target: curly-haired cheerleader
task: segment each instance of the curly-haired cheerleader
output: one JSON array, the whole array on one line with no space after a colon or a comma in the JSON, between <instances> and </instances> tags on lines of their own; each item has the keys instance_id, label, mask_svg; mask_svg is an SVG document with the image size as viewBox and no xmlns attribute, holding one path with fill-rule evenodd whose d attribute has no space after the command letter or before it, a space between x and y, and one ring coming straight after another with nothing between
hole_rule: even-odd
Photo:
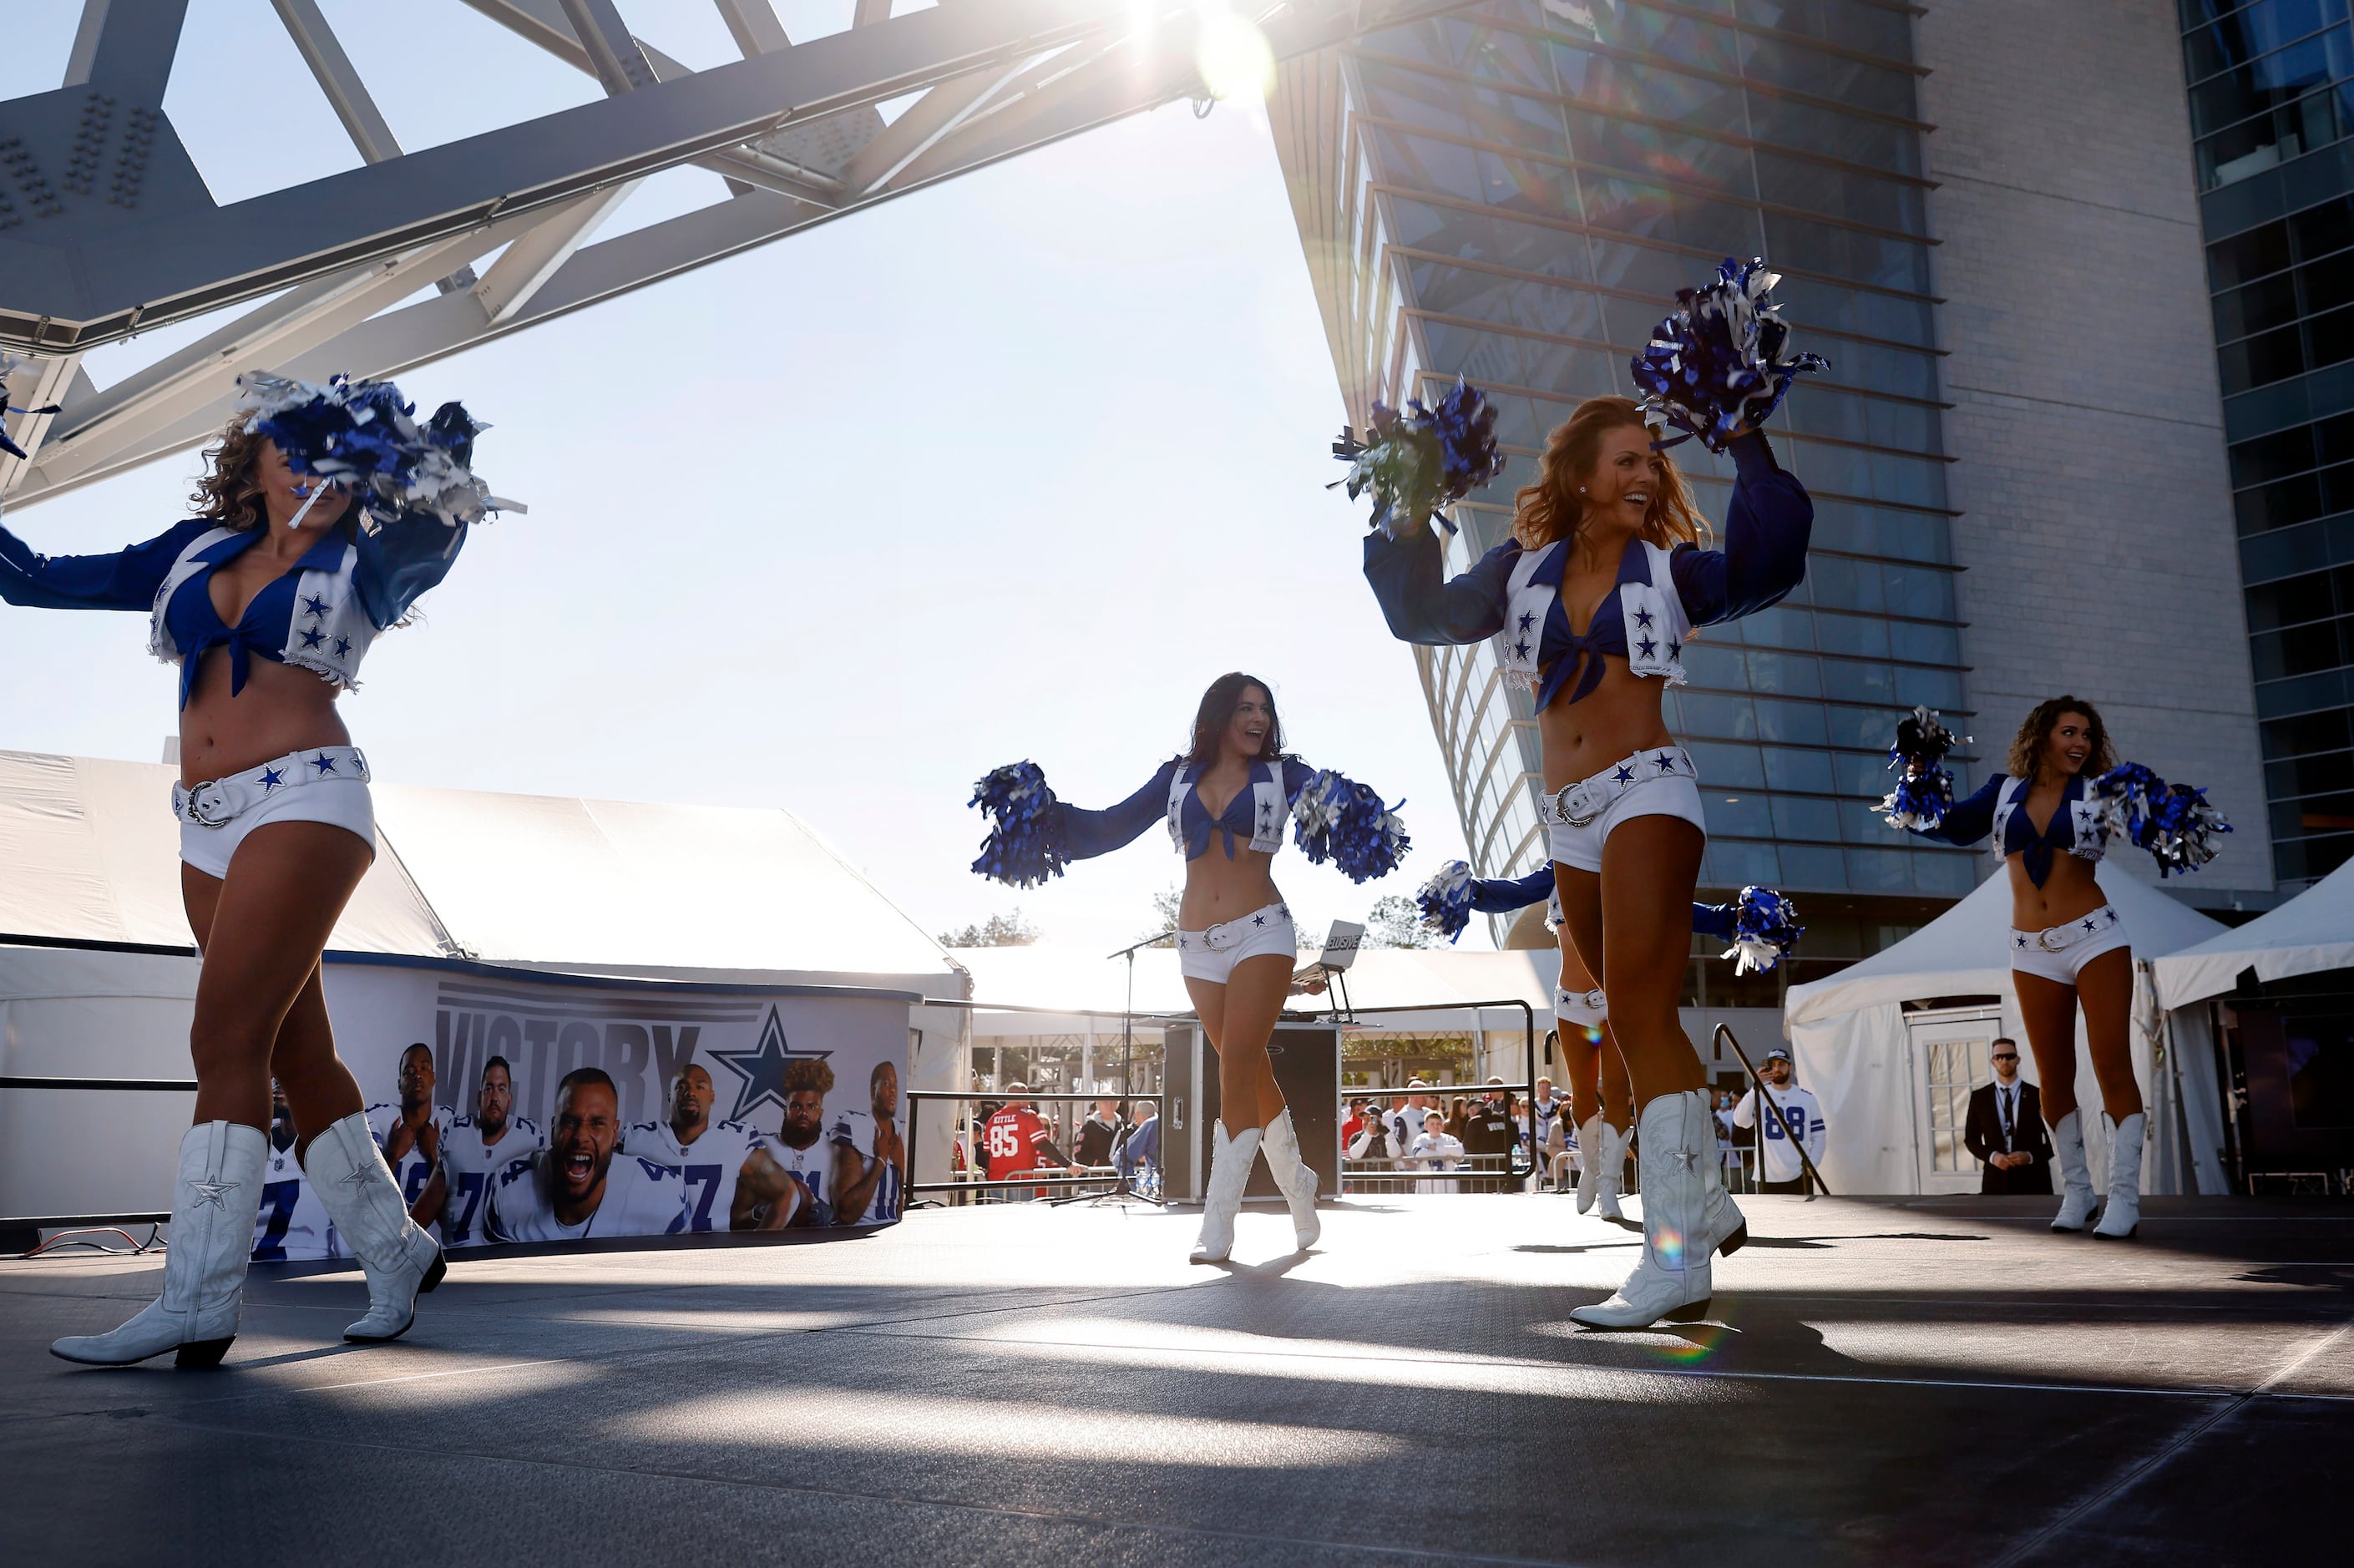
<instances>
[{"instance_id":1,"label":"curly-haired cheerleader","mask_svg":"<svg viewBox=\"0 0 2354 1568\"><path fill-rule=\"evenodd\" d=\"M52 1352L74 1362L124 1365L175 1350L180 1367L217 1366L237 1333L277 1079L298 1129L297 1153L310 1185L366 1272L370 1310L345 1331L350 1340L389 1340L411 1326L417 1296L443 1277L441 1250L412 1220L368 1128L359 1087L337 1054L321 985L321 956L337 917L376 854L368 768L334 708L373 641L444 576L487 500L465 469L475 428L453 403L420 430L386 383L320 390L275 382L270 406L230 425L212 450L191 517L145 543L104 556L44 557L0 529L0 599L25 607L148 612L151 652L178 667L182 778L171 802L180 823L183 902L201 954L190 1042L198 1086L193 1128L182 1139L161 1298L111 1332L58 1340ZM325 484L293 431L351 427L350 411L366 405L382 483ZM406 467L429 457L438 468L426 487L458 510L424 508Z\"/></svg>"},{"instance_id":2,"label":"curly-haired cheerleader","mask_svg":"<svg viewBox=\"0 0 2354 1568\"><path fill-rule=\"evenodd\" d=\"M1907 781L1883 806L1891 824L1963 847L1988 839L2006 861L2013 899L2010 962L2023 1023L2037 1064L2043 1117L2050 1126L2064 1187L2053 1230L2081 1233L2099 1208L2096 1237L2123 1240L2137 1231L2147 1116L2131 1060L2128 1029L2133 981L2128 930L2098 885L2095 870L2114 831L2153 851L2164 872L2194 869L2214 853L2208 836L2230 829L2195 789L2169 786L2136 764L2118 767L2104 725L2092 704L2066 694L2044 701L2029 715L2010 744L2005 766L1968 799L1948 805L1950 783L1935 761L1952 740L1930 714L1915 714L1894 750L1907 765ZM2103 1107L2115 1124L2105 1198L2096 1198L2090 1176L2076 1092L2075 1017L2080 1007Z\"/></svg>"},{"instance_id":3,"label":"curly-haired cheerleader","mask_svg":"<svg viewBox=\"0 0 2354 1568\"><path fill-rule=\"evenodd\" d=\"M1107 853L1131 842L1156 820L1164 820L1187 868L1177 936L1185 983L1207 1036L1218 1053L1222 1116L1215 1126L1202 1231L1192 1258L1211 1263L1225 1260L1255 1153L1263 1153L1289 1205L1299 1251L1313 1245L1321 1230L1316 1213L1317 1174L1306 1165L1266 1050L1295 971L1296 938L1291 916L1273 884L1269 868L1288 819L1311 861L1331 860L1357 882L1394 870L1409 843L1397 820L1372 790L1288 756L1270 690L1263 681L1235 672L1214 681L1202 697L1187 753L1164 764L1135 795L1106 810L1083 810L1059 802L1031 763L1001 768L981 781L973 801L993 819L976 872L1022 886L1060 873L1064 863Z\"/></svg>"},{"instance_id":4,"label":"curly-haired cheerleader","mask_svg":"<svg viewBox=\"0 0 2354 1568\"><path fill-rule=\"evenodd\" d=\"M1572 1314L1592 1327L1628 1327L1704 1316L1711 1296L1711 1254L1745 1233L1740 1213L1723 1189L1703 1069L1678 1019L1677 1000L1689 953L1691 899L1706 837L1691 755L1676 745L1662 719L1661 693L1684 678L1681 653L1692 627L1732 620L1776 603L1803 578L1813 507L1803 488L1778 466L1764 438L1745 428L1728 442L1739 469L1722 552L1699 548L1700 523L1681 474L1636 403L1621 397L1590 398L1549 436L1538 482L1519 493L1513 536L1458 578L1445 580L1438 542L1426 527L1367 536L1364 569L1394 634L1412 642L1460 645L1496 637L1508 672L1533 687L1546 792L1543 801L1570 948L1604 981L1613 1034L1629 1070L1645 1160L1643 1259L1614 1298Z\"/></svg>"}]
</instances>

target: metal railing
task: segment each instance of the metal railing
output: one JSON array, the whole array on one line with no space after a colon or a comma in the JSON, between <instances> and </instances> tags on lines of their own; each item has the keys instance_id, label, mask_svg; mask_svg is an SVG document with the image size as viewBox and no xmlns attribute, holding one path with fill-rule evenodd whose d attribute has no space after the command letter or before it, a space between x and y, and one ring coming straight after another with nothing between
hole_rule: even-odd
<instances>
[{"instance_id":1,"label":"metal railing","mask_svg":"<svg viewBox=\"0 0 2354 1568\"><path fill-rule=\"evenodd\" d=\"M980 1168L981 1153L976 1150L965 1172L939 1181L908 1181L904 1189L911 1202L924 1192L983 1192L993 1191L1093 1188L1116 1192L1126 1184L1115 1167L1069 1167L1068 1171L1090 1173L1032 1174L1011 1178L976 1177L971 1173ZM957 1091L913 1090L904 1096L909 1106L907 1145L916 1149L921 1106L925 1101L973 1102L991 1100L1012 1102L1091 1103L1108 1098L1154 1103L1157 1117L1165 1117L1168 1098L1165 1089L1149 1094L1113 1095L1078 1092L1044 1093L1027 1090L989 1090ZM1044 1167L1043 1171L1065 1171L1063 1167ZM1046 1010L1012 1009L1026 1012Z\"/></svg>"}]
</instances>

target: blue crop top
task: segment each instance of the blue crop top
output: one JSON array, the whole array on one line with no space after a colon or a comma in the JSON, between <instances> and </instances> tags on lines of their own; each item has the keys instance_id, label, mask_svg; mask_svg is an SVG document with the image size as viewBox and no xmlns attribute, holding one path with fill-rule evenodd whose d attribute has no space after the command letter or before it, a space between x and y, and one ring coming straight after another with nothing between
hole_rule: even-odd
<instances>
[{"instance_id":1,"label":"blue crop top","mask_svg":"<svg viewBox=\"0 0 2354 1568\"><path fill-rule=\"evenodd\" d=\"M2090 792L2083 774L2071 776L2045 829L2039 833L2023 807L2025 782L1997 772L1974 794L1948 809L1935 828L1914 830L1920 835L1967 848L1996 833L2001 855L2020 854L2031 884L2040 889L2047 881L2057 852L2065 851L2091 862L2103 859L2105 844L2102 801Z\"/></svg>"},{"instance_id":2,"label":"blue crop top","mask_svg":"<svg viewBox=\"0 0 2354 1568\"><path fill-rule=\"evenodd\" d=\"M1247 780L1218 817L1212 817L1199 792L1199 769L1179 757L1164 764L1142 788L1116 806L1097 811L1064 805L1066 853L1071 860L1092 858L1118 850L1135 841L1155 821L1170 818L1170 804L1180 785L1179 769L1189 775L1172 828L1188 862L1205 854L1214 836L1223 836L1225 857L1235 858L1236 835L1269 853L1278 846L1289 816L1289 805L1316 776L1316 769L1288 756L1274 762L1254 761Z\"/></svg>"},{"instance_id":3,"label":"blue crop top","mask_svg":"<svg viewBox=\"0 0 2354 1568\"><path fill-rule=\"evenodd\" d=\"M230 650L232 695L246 685L251 654L307 668L335 684L347 687L373 634L398 621L417 598L445 577L467 531L422 515L400 519L371 534L346 525L332 530L255 595L234 627L223 623L209 597L210 573L261 540L260 528L229 532L207 518L184 521L154 539L106 555L49 557L37 554L0 526L0 601L33 608L150 611L153 620L151 646L158 656L181 662L180 705L186 707L205 652L217 646Z\"/></svg>"},{"instance_id":4,"label":"blue crop top","mask_svg":"<svg viewBox=\"0 0 2354 1568\"><path fill-rule=\"evenodd\" d=\"M1569 555L1565 540L1545 548L1530 579L1552 589L1540 629L1531 609L1511 613L1509 580L1523 552L1517 540L1499 546L1460 577L1444 581L1442 549L1426 526L1391 540L1377 531L1364 541L1364 569L1394 636L1410 642L1438 645L1472 643L1511 630L1506 647L1542 669L1534 705L1541 712L1575 678L1568 701L1583 701L1603 678L1606 655L1630 658L1628 619L1620 593L1606 594L1583 638L1574 633L1558 589ZM1732 444L1738 474L1725 519L1723 551L1679 545L1668 557L1681 611L1693 627L1733 620L1776 604L1803 580L1814 508L1803 485L1779 467L1765 437L1753 432ZM1649 624L1650 610L1637 609L1635 633L1638 673L1669 673L1681 653L1672 628ZM1638 538L1628 544L1617 579L1622 585L1649 582L1648 553ZM1526 645L1531 631L1538 633L1534 650Z\"/></svg>"}]
</instances>

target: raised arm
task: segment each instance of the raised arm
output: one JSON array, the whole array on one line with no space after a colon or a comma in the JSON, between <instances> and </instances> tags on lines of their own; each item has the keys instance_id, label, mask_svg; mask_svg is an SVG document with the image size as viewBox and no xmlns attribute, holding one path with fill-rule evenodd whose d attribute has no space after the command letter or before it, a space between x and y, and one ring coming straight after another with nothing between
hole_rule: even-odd
<instances>
[{"instance_id":1,"label":"raised arm","mask_svg":"<svg viewBox=\"0 0 2354 1568\"><path fill-rule=\"evenodd\" d=\"M1670 566L1685 612L1695 626L1737 619L1776 603L1803 580L1813 515L1812 500L1797 480L1780 468L1766 438L1754 431L1730 443L1738 473L1726 514L1723 550L1706 551L1687 546L1674 551Z\"/></svg>"},{"instance_id":2,"label":"raised arm","mask_svg":"<svg viewBox=\"0 0 2354 1568\"><path fill-rule=\"evenodd\" d=\"M1074 860L1097 857L1126 846L1165 816L1169 791L1181 759L1172 758L1136 792L1112 808L1092 810L1064 805L1066 854Z\"/></svg>"},{"instance_id":3,"label":"raised arm","mask_svg":"<svg viewBox=\"0 0 2354 1568\"><path fill-rule=\"evenodd\" d=\"M381 630L398 622L419 597L443 580L465 540L470 526L462 523L452 528L429 514L412 513L371 533L362 528L354 538L358 555L353 580L363 608L373 625Z\"/></svg>"},{"instance_id":4,"label":"raised arm","mask_svg":"<svg viewBox=\"0 0 2354 1568\"><path fill-rule=\"evenodd\" d=\"M1914 831L1916 835L1964 847L1972 846L1987 837L1991 831L1994 810L2006 776L1997 772L1971 796L1948 809L1935 828Z\"/></svg>"},{"instance_id":5,"label":"raised arm","mask_svg":"<svg viewBox=\"0 0 2354 1568\"><path fill-rule=\"evenodd\" d=\"M1505 589L1519 545L1509 542L1488 553L1466 573L1450 580L1444 577L1443 546L1427 524L1409 530L1395 541L1376 531L1364 541L1364 572L1395 638L1413 643L1446 645L1475 643L1501 630L1506 616Z\"/></svg>"},{"instance_id":6,"label":"raised arm","mask_svg":"<svg viewBox=\"0 0 2354 1568\"><path fill-rule=\"evenodd\" d=\"M1474 878L1470 885L1470 906L1474 911L1490 914L1511 913L1549 898L1555 890L1555 879L1550 861L1523 876L1516 879Z\"/></svg>"},{"instance_id":7,"label":"raised arm","mask_svg":"<svg viewBox=\"0 0 2354 1568\"><path fill-rule=\"evenodd\" d=\"M4 527L0 527L0 601L27 608L148 611L177 557L189 543L216 525L207 519L190 519L147 541L108 555L50 557L34 551Z\"/></svg>"}]
</instances>

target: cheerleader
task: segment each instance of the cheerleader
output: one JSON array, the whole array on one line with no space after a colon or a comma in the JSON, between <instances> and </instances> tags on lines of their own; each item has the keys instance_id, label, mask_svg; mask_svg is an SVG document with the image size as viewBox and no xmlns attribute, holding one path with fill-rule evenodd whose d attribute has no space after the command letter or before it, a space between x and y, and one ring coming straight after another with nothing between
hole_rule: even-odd
<instances>
[{"instance_id":1,"label":"cheerleader","mask_svg":"<svg viewBox=\"0 0 2354 1568\"><path fill-rule=\"evenodd\" d=\"M1619 1203L1633 1119L1631 1089L1624 1060L1610 1032L1606 992L1596 986L1562 922L1555 872L1551 863L1518 879L1473 878L1463 862L1450 862L1417 893L1425 925L1453 940L1467 927L1469 912L1507 914L1547 901L1547 928L1560 934L1560 971L1554 992L1556 1032L1570 1087L1573 1118L1581 1154L1576 1198L1577 1213L1596 1211L1604 1221L1627 1225ZM1804 931L1792 904L1776 890L1750 885L1727 905L1691 904L1692 931L1730 944L1720 957L1737 960L1739 973L1768 971L1794 948ZM1744 1225L1718 1244L1717 1252L1729 1255L1747 1239Z\"/></svg>"},{"instance_id":2,"label":"cheerleader","mask_svg":"<svg viewBox=\"0 0 2354 1568\"><path fill-rule=\"evenodd\" d=\"M55 1341L52 1353L78 1363L124 1365L175 1350L178 1367L216 1367L236 1336L277 1079L297 1129L296 1150L306 1181L366 1271L370 1309L345 1333L353 1341L391 1340L410 1328L417 1297L444 1277L440 1248L411 1219L366 1122L364 1098L336 1049L321 985L321 956L338 916L376 855L368 768L334 707L377 633L400 624L417 598L445 577L480 506L458 519L411 510L362 527L354 491L299 471L260 413L231 425L209 450L189 520L112 555L44 557L0 528L0 599L23 607L148 612L151 652L178 668L181 777L171 796L180 832L184 905L201 956L190 1040L197 1086L193 1126L181 1143L161 1297L115 1330ZM384 383L320 392L275 382L290 429L307 409L327 425L376 390L376 436L396 427L419 450L439 445L442 481L467 487L472 426L453 403L421 433Z\"/></svg>"},{"instance_id":3,"label":"cheerleader","mask_svg":"<svg viewBox=\"0 0 2354 1568\"><path fill-rule=\"evenodd\" d=\"M2194 789L2166 784L2135 764L2118 767L2102 720L2091 704L2065 694L2040 704L2011 741L2004 767L1967 800L1950 804L1950 780L1937 763L1953 738L1923 709L1902 727L1895 756L1906 764L1906 782L1882 805L1891 824L1961 847L1988 840L2006 862L2013 902L2009 950L2016 995L2038 1069L2042 1115L2050 1128L2064 1189L2052 1230L2081 1233L2098 1209L2097 1238L2126 1239L2136 1234L2147 1115L2131 1059L2128 1031L2133 980L2129 930L2099 888L2095 872L2112 832L2122 831L2158 855L2162 872L2194 869L2214 853L2207 835L2231 830ZM2094 1191L2083 1137L2076 1086L2075 1019L2079 1009L2103 1107L2115 1125L2105 1202Z\"/></svg>"},{"instance_id":4,"label":"cheerleader","mask_svg":"<svg viewBox=\"0 0 2354 1568\"><path fill-rule=\"evenodd\" d=\"M1226 1259L1254 1155L1263 1154L1289 1208L1299 1251L1318 1240L1317 1173L1305 1164L1267 1048L1294 972L1297 941L1292 917L1271 880L1270 864L1288 819L1310 861L1331 860L1359 883L1388 873L1409 846L1401 825L1373 791L1330 772L1319 772L1288 754L1267 683L1235 672L1214 680L1200 701L1190 747L1126 800L1105 810L1084 810L1059 802L1032 763L998 769L981 781L973 800L993 821L975 871L1021 887L1059 874L1065 863L1108 853L1134 841L1156 820L1164 820L1187 868L1176 937L1185 984L1208 1038L1218 1053L1222 1115L1214 1126L1202 1230L1192 1261L1214 1264Z\"/></svg>"},{"instance_id":5,"label":"cheerleader","mask_svg":"<svg viewBox=\"0 0 2354 1568\"><path fill-rule=\"evenodd\" d=\"M1712 1253L1745 1230L1723 1185L1704 1071L1678 1019L1677 1001L1689 954L1691 899L1705 843L1704 821L1690 754L1677 745L1661 719L1663 689L1685 680L1681 653L1692 628L1729 620L1775 604L1803 578L1813 509L1805 490L1781 468L1753 422L1736 424L1725 440L1738 469L1722 552L1699 547L1702 526L1681 473L1636 402L1614 397L1589 399L1549 436L1537 482L1518 493L1512 537L1456 579L1444 579L1439 542L1426 526L1367 535L1363 567L1394 634L1413 643L1461 645L1495 638L1508 673L1533 688L1546 792L1541 804L1568 931L1587 974L1601 974L1614 1041L1629 1072L1644 1164L1644 1258L1611 1299L1571 1315L1590 1327L1631 1327L1703 1317L1710 1302Z\"/></svg>"}]
</instances>

